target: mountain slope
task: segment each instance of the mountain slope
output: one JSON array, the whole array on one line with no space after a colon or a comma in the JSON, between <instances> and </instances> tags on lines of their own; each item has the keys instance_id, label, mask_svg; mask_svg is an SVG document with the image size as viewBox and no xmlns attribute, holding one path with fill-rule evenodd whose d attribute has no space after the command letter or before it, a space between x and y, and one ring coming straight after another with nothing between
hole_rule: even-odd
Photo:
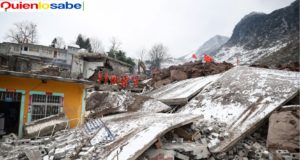
<instances>
[{"instance_id":1,"label":"mountain slope","mask_svg":"<svg viewBox=\"0 0 300 160\"><path fill-rule=\"evenodd\" d=\"M217 35L211 38L202 45L199 48L196 52L196 54L200 56L200 57L206 53L207 54L213 55L217 49L218 49L229 40L229 38L225 36Z\"/></svg>"},{"instance_id":2,"label":"mountain slope","mask_svg":"<svg viewBox=\"0 0 300 160\"><path fill-rule=\"evenodd\" d=\"M216 35L205 42L198 48L196 52L191 52L183 56L176 58L177 63L181 62L182 63L193 61L192 54L195 53L199 56L197 57L202 57L205 53L210 55L214 55L217 50L230 39L226 36Z\"/></svg>"},{"instance_id":3,"label":"mountain slope","mask_svg":"<svg viewBox=\"0 0 300 160\"><path fill-rule=\"evenodd\" d=\"M290 54L295 55L295 50L289 48L288 46L295 45L299 40L299 0L297 0L290 5L284 8L276 10L269 14L259 13L253 12L243 18L235 27L232 35L228 42L223 45L216 53L217 60L221 61L225 61L235 63L237 59L237 57L242 64L250 64L268 59L272 57L273 53L279 54L285 54L285 61L290 61L294 56L287 56ZM283 53L279 51L283 49L285 52ZM298 49L299 52L299 46Z\"/></svg>"}]
</instances>

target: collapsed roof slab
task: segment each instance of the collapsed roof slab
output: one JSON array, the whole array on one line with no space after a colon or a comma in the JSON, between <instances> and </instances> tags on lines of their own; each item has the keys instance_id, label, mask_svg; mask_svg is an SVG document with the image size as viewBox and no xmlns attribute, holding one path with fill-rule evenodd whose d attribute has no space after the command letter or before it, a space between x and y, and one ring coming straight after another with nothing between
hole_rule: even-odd
<instances>
[{"instance_id":1,"label":"collapsed roof slab","mask_svg":"<svg viewBox=\"0 0 300 160\"><path fill-rule=\"evenodd\" d=\"M159 100L164 103L168 104L169 105L183 105L187 104L188 100L190 99L197 94L203 89L203 87L219 78L222 74L215 74L217 75L213 75L204 77L193 78L173 83L167 85L157 89L147 94L146 95Z\"/></svg>"},{"instance_id":2,"label":"collapsed roof slab","mask_svg":"<svg viewBox=\"0 0 300 160\"><path fill-rule=\"evenodd\" d=\"M291 99L299 93L299 83L300 75L298 72L294 72L275 70L256 68L248 67L242 66L244 67L236 67L226 72L218 79L203 89L197 96L177 112L184 113L190 113L203 115L205 120L212 122L222 122L227 124L226 129L229 134L229 136L211 151L216 153L225 151L257 128L261 122L269 116L271 112L272 112Z\"/></svg>"},{"instance_id":3,"label":"collapsed roof slab","mask_svg":"<svg viewBox=\"0 0 300 160\"><path fill-rule=\"evenodd\" d=\"M98 159L108 159L131 160L136 159L142 154L154 143L162 136L173 129L191 123L197 119L201 119L199 115L176 114L156 113L150 113L134 112L132 113L127 113L104 117L102 119L106 125L115 136L115 140L109 144L96 149L99 150ZM101 138L101 134L100 137L95 136L95 140Z\"/></svg>"}]
</instances>

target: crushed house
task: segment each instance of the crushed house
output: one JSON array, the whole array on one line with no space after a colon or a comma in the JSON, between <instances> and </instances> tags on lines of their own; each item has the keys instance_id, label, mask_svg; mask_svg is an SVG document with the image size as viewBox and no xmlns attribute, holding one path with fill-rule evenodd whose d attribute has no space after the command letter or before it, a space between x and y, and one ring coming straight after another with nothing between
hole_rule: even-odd
<instances>
[{"instance_id":1,"label":"crushed house","mask_svg":"<svg viewBox=\"0 0 300 160\"><path fill-rule=\"evenodd\" d=\"M4 43L0 43L0 69L5 70L9 70L13 71L34 73L39 74L43 74L62 77L80 79L88 79L93 75L95 71L102 70L107 71L111 73L118 74L129 73L131 65L126 63L99 53L86 53L86 49L81 49L71 45L64 49L56 48L48 46L39 45L33 44L21 44L6 42L2 42Z\"/></svg>"},{"instance_id":2,"label":"crushed house","mask_svg":"<svg viewBox=\"0 0 300 160\"><path fill-rule=\"evenodd\" d=\"M81 55L81 57L84 61L83 77L87 79L92 79L97 77L97 75L95 71L100 71L98 70L104 71L115 74L120 75L124 73L129 73L132 66L129 64L121 61L102 54L92 55L88 53L86 54Z\"/></svg>"},{"instance_id":3,"label":"crushed house","mask_svg":"<svg viewBox=\"0 0 300 160\"><path fill-rule=\"evenodd\" d=\"M74 46L71 50L63 49L55 48L47 46L32 44L20 44L14 43L4 42L0 44L0 68L5 69L16 71L25 72L30 72L39 70L46 65L54 65L59 67L61 72L65 75L65 78L71 70L72 65L72 61L74 50Z\"/></svg>"},{"instance_id":4,"label":"crushed house","mask_svg":"<svg viewBox=\"0 0 300 160\"><path fill-rule=\"evenodd\" d=\"M1 124L2 124L1 128L6 133L15 133L22 137L22 131L23 125L46 117L60 113L64 113L69 121L70 127L73 127L82 122L82 116L85 110L85 103L84 99L86 94L85 89L90 83L89 81L64 78L52 76L41 75L1 70L0 73L0 112L2 115Z\"/></svg>"}]
</instances>

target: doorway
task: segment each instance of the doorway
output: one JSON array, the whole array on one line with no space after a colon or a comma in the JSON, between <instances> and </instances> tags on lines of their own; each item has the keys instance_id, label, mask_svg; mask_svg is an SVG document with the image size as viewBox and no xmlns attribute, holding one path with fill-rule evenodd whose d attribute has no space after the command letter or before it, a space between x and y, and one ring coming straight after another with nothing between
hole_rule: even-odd
<instances>
[{"instance_id":1,"label":"doorway","mask_svg":"<svg viewBox=\"0 0 300 160\"><path fill-rule=\"evenodd\" d=\"M14 134L18 135L19 129L20 116L21 106L21 99L22 95L21 93L13 92L7 92L1 91L0 94L0 136L11 133L16 133Z\"/></svg>"}]
</instances>

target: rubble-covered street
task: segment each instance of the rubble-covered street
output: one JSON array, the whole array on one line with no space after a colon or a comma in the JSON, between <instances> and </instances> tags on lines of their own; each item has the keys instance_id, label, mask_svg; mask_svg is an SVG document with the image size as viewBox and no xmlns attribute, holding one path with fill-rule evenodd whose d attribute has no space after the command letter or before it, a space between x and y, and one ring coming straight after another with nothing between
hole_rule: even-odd
<instances>
[{"instance_id":1,"label":"rubble-covered street","mask_svg":"<svg viewBox=\"0 0 300 160\"><path fill-rule=\"evenodd\" d=\"M300 0L134 0L74 0L70 1L52 0L0 0L0 160L300 160L300 16L299 12Z\"/></svg>"},{"instance_id":2,"label":"rubble-covered street","mask_svg":"<svg viewBox=\"0 0 300 160\"><path fill-rule=\"evenodd\" d=\"M240 160L253 159L299 159L299 95L299 82L300 74L296 72L284 71L247 67L234 67L228 71L218 74L178 81L144 93L132 93L124 90L120 91L102 91L92 90L87 93L84 120L81 124L77 123L75 127L70 128L70 120L66 119L64 113L35 121L24 126L25 135L20 139L13 133L3 136L0 143L0 159L10 160L19 159L39 160L72 159L99 159L116 160L120 159L161 160L179 159L183 160L196 159L207 159L211 160L232 159Z\"/></svg>"}]
</instances>

